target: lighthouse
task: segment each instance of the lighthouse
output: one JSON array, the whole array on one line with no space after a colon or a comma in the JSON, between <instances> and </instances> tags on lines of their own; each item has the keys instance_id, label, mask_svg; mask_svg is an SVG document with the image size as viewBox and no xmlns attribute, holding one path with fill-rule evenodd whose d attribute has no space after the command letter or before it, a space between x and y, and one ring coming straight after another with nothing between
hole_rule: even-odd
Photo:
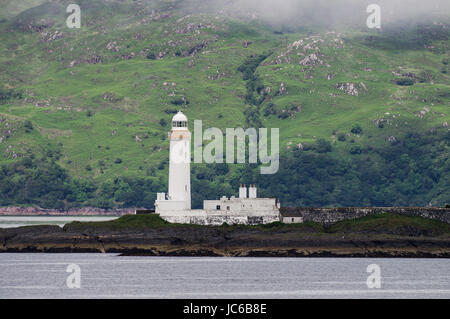
<instances>
[{"instance_id":1,"label":"lighthouse","mask_svg":"<svg viewBox=\"0 0 450 319\"><path fill-rule=\"evenodd\" d=\"M182 112L178 112L172 119L172 129L169 133L170 149L169 176L169 192L168 194L169 200L180 202L180 209L185 210L191 210L191 204L190 173L191 149L191 134L188 128L188 119Z\"/></svg>"},{"instance_id":2,"label":"lighthouse","mask_svg":"<svg viewBox=\"0 0 450 319\"><path fill-rule=\"evenodd\" d=\"M184 224L212 225L233 224L248 224L252 225L279 222L280 218L279 206L274 198L258 198L256 185L251 185L248 189L245 185L239 189L239 198L223 196L217 200L203 200L203 209L191 209L191 182L190 173L191 151L191 133L188 128L188 119L182 112L178 112L172 119L172 127L168 135L170 143L168 193L157 193L157 198L155 202L155 213L165 220L171 223Z\"/></svg>"},{"instance_id":3,"label":"lighthouse","mask_svg":"<svg viewBox=\"0 0 450 319\"><path fill-rule=\"evenodd\" d=\"M191 210L191 198L190 175L191 147L191 133L188 129L188 119L182 112L178 112L172 119L172 128L168 135L170 143L169 164L169 188L167 197L165 193L160 193L157 195L156 210L185 211Z\"/></svg>"}]
</instances>

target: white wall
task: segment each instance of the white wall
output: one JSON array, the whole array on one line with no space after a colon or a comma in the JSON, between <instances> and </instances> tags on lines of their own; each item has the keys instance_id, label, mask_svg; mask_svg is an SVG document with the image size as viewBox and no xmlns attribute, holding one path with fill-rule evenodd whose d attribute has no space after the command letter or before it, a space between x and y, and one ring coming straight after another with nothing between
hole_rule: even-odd
<instances>
[{"instance_id":1,"label":"white wall","mask_svg":"<svg viewBox=\"0 0 450 319\"><path fill-rule=\"evenodd\" d=\"M287 224L302 223L303 223L303 217L288 217L284 216L283 218L282 216L282 222Z\"/></svg>"},{"instance_id":2,"label":"white wall","mask_svg":"<svg viewBox=\"0 0 450 319\"><path fill-rule=\"evenodd\" d=\"M186 203L180 208L186 210L191 209L191 192L190 169L190 162L191 156L190 154L191 142L190 143L191 135L187 129L183 132L172 132L170 135L170 150L169 173L169 200Z\"/></svg>"}]
</instances>

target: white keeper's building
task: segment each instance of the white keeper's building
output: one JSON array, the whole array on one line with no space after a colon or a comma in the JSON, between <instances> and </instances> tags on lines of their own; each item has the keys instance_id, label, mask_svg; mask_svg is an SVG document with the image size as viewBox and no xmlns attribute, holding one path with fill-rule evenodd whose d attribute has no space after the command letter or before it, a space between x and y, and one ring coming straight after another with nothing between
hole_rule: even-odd
<instances>
[{"instance_id":1,"label":"white keeper's building","mask_svg":"<svg viewBox=\"0 0 450 319\"><path fill-rule=\"evenodd\" d=\"M253 225L270 223L280 221L280 204L273 198L257 198L257 189L255 185L248 187L241 185L238 198L234 197L228 198L224 196L219 200L205 200L203 210L191 210L191 204L190 173L191 151L191 134L188 128L188 119L183 113L179 112L173 117L172 124L172 129L169 133L170 147L169 172L169 193L158 193L155 203L155 212L165 220L172 223L199 224L203 225L242 224L248 224Z\"/></svg>"}]
</instances>

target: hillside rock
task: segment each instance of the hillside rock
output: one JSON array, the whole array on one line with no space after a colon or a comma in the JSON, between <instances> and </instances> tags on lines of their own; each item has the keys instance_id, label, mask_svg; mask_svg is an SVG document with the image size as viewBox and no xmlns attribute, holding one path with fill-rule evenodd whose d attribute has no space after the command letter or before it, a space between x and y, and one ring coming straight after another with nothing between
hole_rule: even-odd
<instances>
[{"instance_id":1,"label":"hillside rock","mask_svg":"<svg viewBox=\"0 0 450 319\"><path fill-rule=\"evenodd\" d=\"M348 83L338 83L335 87L340 90L343 91L345 92L343 93L353 96L359 96L360 93L357 87L358 86L353 83L352 83L346 82Z\"/></svg>"}]
</instances>

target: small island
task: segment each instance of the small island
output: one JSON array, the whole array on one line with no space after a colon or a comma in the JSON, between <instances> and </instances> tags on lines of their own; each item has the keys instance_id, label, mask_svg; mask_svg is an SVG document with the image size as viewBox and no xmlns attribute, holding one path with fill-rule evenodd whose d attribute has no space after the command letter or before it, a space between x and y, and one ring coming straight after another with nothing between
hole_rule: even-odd
<instances>
[{"instance_id":1,"label":"small island","mask_svg":"<svg viewBox=\"0 0 450 319\"><path fill-rule=\"evenodd\" d=\"M314 222L287 224L278 222L260 225L231 225L211 226L169 223L156 214L142 215L127 215L115 220L103 222L74 222L67 224L62 228L57 226L34 226L0 229L0 252L91 253L116 253L124 255L157 256L206 256L229 257L383 257L450 258L450 224L441 221L415 216L387 213L382 213L349 220L345 220L326 225Z\"/></svg>"}]
</instances>

